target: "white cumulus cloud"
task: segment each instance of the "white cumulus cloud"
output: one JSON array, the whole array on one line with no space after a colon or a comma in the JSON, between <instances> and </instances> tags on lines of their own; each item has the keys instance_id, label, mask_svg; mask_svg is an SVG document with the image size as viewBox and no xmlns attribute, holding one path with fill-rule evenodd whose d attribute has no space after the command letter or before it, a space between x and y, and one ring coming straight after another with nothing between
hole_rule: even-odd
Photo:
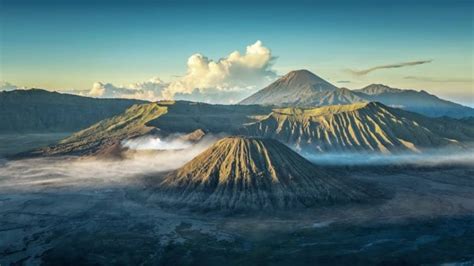
<instances>
[{"instance_id":1,"label":"white cumulus cloud","mask_svg":"<svg viewBox=\"0 0 474 266\"><path fill-rule=\"evenodd\" d=\"M136 99L149 100L153 101L162 99L162 91L169 85L158 78L153 78L148 81L142 82L134 83L124 86L116 86L110 83L95 82L90 91L86 94L93 97L112 98L131 98Z\"/></svg>"},{"instance_id":2,"label":"white cumulus cloud","mask_svg":"<svg viewBox=\"0 0 474 266\"><path fill-rule=\"evenodd\" d=\"M255 43L247 46L244 55L236 50L225 57L216 61L198 53L189 57L187 61L187 70L186 74L171 82L165 82L157 78L152 79L148 81L130 84L125 86L116 86L110 83L96 82L87 94L88 96L108 98L133 98L154 101L164 99L176 99L214 103L235 103L246 97L257 90L267 85L277 77L276 73L272 68L274 58L269 48L265 47L261 41L256 41Z\"/></svg>"},{"instance_id":3,"label":"white cumulus cloud","mask_svg":"<svg viewBox=\"0 0 474 266\"><path fill-rule=\"evenodd\" d=\"M215 92L215 90L232 93L246 89L251 90L265 85L271 81L276 77L276 73L271 69L273 60L271 52L268 48L263 45L261 41L254 42L254 44L247 46L245 54L241 54L238 50L231 53L226 57L215 61L201 54L195 54L189 57L187 64L187 74L183 77L171 83L163 92L163 97L171 99L177 94L191 94L197 90L202 94L206 94L206 91L210 91Z\"/></svg>"}]
</instances>

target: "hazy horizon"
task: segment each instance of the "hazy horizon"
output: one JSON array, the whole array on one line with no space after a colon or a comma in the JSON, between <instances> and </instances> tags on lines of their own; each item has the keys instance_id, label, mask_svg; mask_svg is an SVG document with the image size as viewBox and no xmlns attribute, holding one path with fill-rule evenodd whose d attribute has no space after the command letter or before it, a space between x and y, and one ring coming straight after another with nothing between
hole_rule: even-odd
<instances>
[{"instance_id":1,"label":"hazy horizon","mask_svg":"<svg viewBox=\"0 0 474 266\"><path fill-rule=\"evenodd\" d=\"M244 3L206 1L198 4L188 1L139 1L135 3L125 1L91 3L87 1L46 1L39 5L33 1L2 1L0 21L1 25L0 79L3 83L1 89L13 89L17 87L35 87L96 97L127 97L151 100L183 97L192 100L224 101L230 103L243 99L291 70L308 69L337 86L357 89L373 83L385 84L396 88L425 90L442 98L472 106L474 93L472 48L473 44L472 1L424 1L413 3L406 1L391 2L389 8L367 1L355 3L348 1L327 2L323 1L279 2Z\"/></svg>"}]
</instances>

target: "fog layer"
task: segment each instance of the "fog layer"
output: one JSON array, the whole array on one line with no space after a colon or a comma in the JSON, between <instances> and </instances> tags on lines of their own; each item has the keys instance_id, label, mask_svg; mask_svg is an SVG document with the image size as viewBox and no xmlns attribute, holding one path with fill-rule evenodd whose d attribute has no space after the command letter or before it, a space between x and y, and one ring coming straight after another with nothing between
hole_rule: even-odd
<instances>
[{"instance_id":1,"label":"fog layer","mask_svg":"<svg viewBox=\"0 0 474 266\"><path fill-rule=\"evenodd\" d=\"M122 160L114 160L90 158L64 157L49 157L9 161L5 159L0 161L0 188L17 187L26 188L30 185L46 184L51 185L57 184L66 185L98 185L109 186L121 184L125 185L139 177L152 175L176 169L180 167L203 151L216 140L212 137L208 137L197 143L193 144L189 142L174 140L168 142L155 138L145 138L127 142L128 147L136 147L138 151L153 150L149 152L131 152Z\"/></svg>"},{"instance_id":2,"label":"fog layer","mask_svg":"<svg viewBox=\"0 0 474 266\"><path fill-rule=\"evenodd\" d=\"M428 152L420 153L379 154L373 153L306 153L302 155L313 163L325 165L363 165L367 166L374 165L403 165L407 164L412 165L423 165L430 166L452 164L458 164L467 165L474 164L474 149L467 149L463 151L447 149L439 149Z\"/></svg>"},{"instance_id":3,"label":"fog layer","mask_svg":"<svg viewBox=\"0 0 474 266\"><path fill-rule=\"evenodd\" d=\"M133 139L125 140L122 142L122 146L134 150L168 150L189 149L194 145L190 141L184 140L178 137L174 137L165 139L161 139L160 137L156 136L146 136Z\"/></svg>"}]
</instances>

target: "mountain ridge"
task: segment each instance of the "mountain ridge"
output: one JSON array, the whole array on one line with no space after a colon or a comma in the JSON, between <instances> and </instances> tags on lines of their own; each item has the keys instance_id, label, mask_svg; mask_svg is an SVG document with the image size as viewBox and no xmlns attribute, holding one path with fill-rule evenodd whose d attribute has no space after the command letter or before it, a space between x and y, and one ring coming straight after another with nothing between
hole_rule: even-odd
<instances>
[{"instance_id":1,"label":"mountain ridge","mask_svg":"<svg viewBox=\"0 0 474 266\"><path fill-rule=\"evenodd\" d=\"M159 102L132 106L122 114L99 122L54 145L33 151L30 155L96 155L120 146L121 141L150 134L165 137L171 134L189 134L197 130L203 134L212 134L241 135L276 139L283 143L303 152L373 152L377 153L424 152L434 148L449 147L457 149L464 149L474 141L474 124L450 118L432 118L400 109L389 107L377 102L363 102L347 105L335 105L312 108L289 107L271 109L259 106L228 106L201 104L189 102Z\"/></svg>"},{"instance_id":2,"label":"mountain ridge","mask_svg":"<svg viewBox=\"0 0 474 266\"><path fill-rule=\"evenodd\" d=\"M393 93L402 91L401 89L393 88L383 84L376 84L374 83L360 89L352 90L354 92L365 93L363 94L371 95L389 92Z\"/></svg>"},{"instance_id":3,"label":"mountain ridge","mask_svg":"<svg viewBox=\"0 0 474 266\"><path fill-rule=\"evenodd\" d=\"M155 102L134 105L121 114L100 121L72 135L56 144L23 154L23 156L54 155L97 155L111 150L115 146L119 152L121 141L146 135L156 135L160 137L165 137L172 134L187 134L198 132L216 134L232 132L246 123L256 121L257 117L270 113L271 109L261 106L215 105L183 101L159 101Z\"/></svg>"},{"instance_id":4,"label":"mountain ridge","mask_svg":"<svg viewBox=\"0 0 474 266\"><path fill-rule=\"evenodd\" d=\"M325 80L307 70L292 71L259 91L242 100L239 104L256 104L269 105L277 107L285 107L289 106L302 107L316 107L328 105L343 104L349 104L359 102L380 102L388 106L397 107L410 111L433 117L439 117L446 116L456 118L460 118L474 116L474 109L466 106L442 99L423 90L419 91L394 88L381 84L371 84L361 89L351 90L344 88L338 88ZM323 84L325 86L319 85L319 89L314 88L315 84Z\"/></svg>"},{"instance_id":5,"label":"mountain ridge","mask_svg":"<svg viewBox=\"0 0 474 266\"><path fill-rule=\"evenodd\" d=\"M464 149L474 141L474 127L454 119L440 118L431 118L415 113L389 107L377 102L357 103L349 105L336 105L305 109L296 107L275 109L272 113L256 122L246 124L241 133L250 136L274 138L298 150L305 152L369 152L386 153L413 152L417 153L440 147L448 147Z\"/></svg>"},{"instance_id":6,"label":"mountain ridge","mask_svg":"<svg viewBox=\"0 0 474 266\"><path fill-rule=\"evenodd\" d=\"M376 101L384 103L386 105L400 108L433 117L439 117L446 116L456 118L460 118L474 116L474 109L457 103L442 99L424 90L417 91L412 89L399 89L379 84L371 84L361 89L352 91L357 95L369 101Z\"/></svg>"},{"instance_id":7,"label":"mountain ridge","mask_svg":"<svg viewBox=\"0 0 474 266\"><path fill-rule=\"evenodd\" d=\"M145 101L126 99L101 99L48 91L41 89L31 89L27 90L0 91L0 122L0 133L35 133L66 132L77 131L87 127L101 120L121 113L134 104L141 103L145 103Z\"/></svg>"}]
</instances>

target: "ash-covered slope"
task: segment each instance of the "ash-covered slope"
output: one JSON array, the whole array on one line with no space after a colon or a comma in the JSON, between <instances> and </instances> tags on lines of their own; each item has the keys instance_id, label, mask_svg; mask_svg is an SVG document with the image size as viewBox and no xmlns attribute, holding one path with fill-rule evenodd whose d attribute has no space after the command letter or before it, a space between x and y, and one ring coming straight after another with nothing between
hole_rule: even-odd
<instances>
[{"instance_id":1,"label":"ash-covered slope","mask_svg":"<svg viewBox=\"0 0 474 266\"><path fill-rule=\"evenodd\" d=\"M176 171L169 174L159 185L160 190L157 196L160 200L172 205L181 205L206 209L243 210L251 209L255 210L282 209L288 209L298 207L310 207L315 205L342 202L352 202L364 200L369 198L376 193L365 186L348 179L338 177L314 165L283 144L275 140L267 139L240 137L228 137L221 140Z\"/></svg>"},{"instance_id":2,"label":"ash-covered slope","mask_svg":"<svg viewBox=\"0 0 474 266\"><path fill-rule=\"evenodd\" d=\"M347 105L328 106L310 109L293 108L275 109L272 114L257 122L246 125L240 133L251 136L273 138L301 150L309 152L373 152L392 153L406 151L418 152L441 147L449 147L462 148L474 141L474 126L454 119L442 118L430 118L414 113L395 108L391 108L379 103L372 102Z\"/></svg>"},{"instance_id":3,"label":"ash-covered slope","mask_svg":"<svg viewBox=\"0 0 474 266\"><path fill-rule=\"evenodd\" d=\"M338 88L308 70L296 70L289 73L258 92L239 102L244 105L253 104L271 105L282 106L316 106L338 104L344 104L356 102L364 100L347 89Z\"/></svg>"}]
</instances>

